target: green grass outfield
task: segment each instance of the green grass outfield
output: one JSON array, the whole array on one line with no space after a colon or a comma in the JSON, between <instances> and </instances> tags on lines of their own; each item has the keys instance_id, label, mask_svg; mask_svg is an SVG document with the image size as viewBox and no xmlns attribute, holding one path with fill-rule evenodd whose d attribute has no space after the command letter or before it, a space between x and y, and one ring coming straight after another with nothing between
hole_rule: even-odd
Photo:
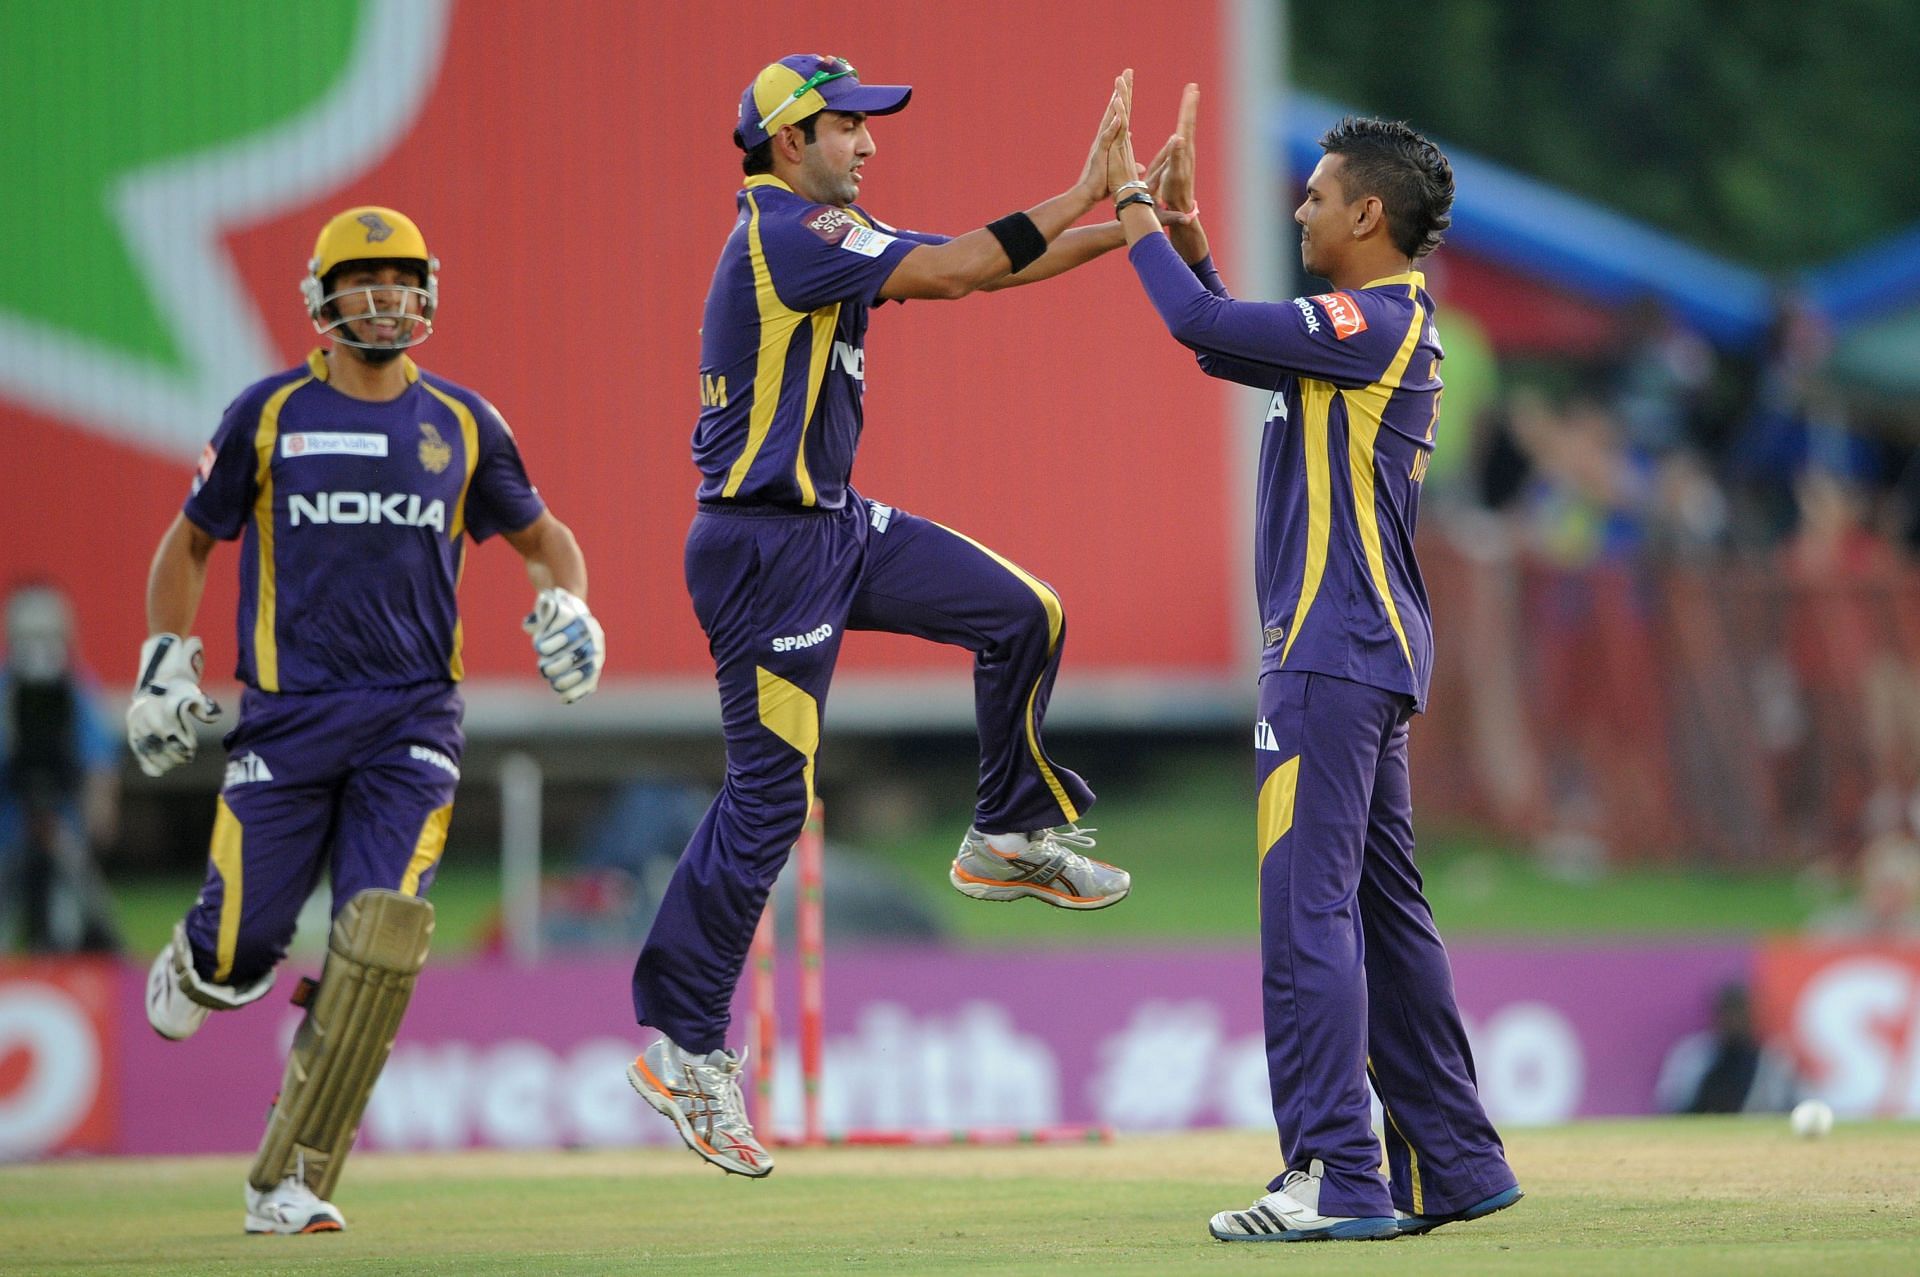
<instances>
[{"instance_id":1,"label":"green grass outfield","mask_svg":"<svg viewBox=\"0 0 1920 1277\"><path fill-rule=\"evenodd\" d=\"M1335 1273L1762 1274L1839 1273L1849 1277L1920 1272L1920 1124L1843 1124L1825 1141L1794 1140L1783 1118L1609 1122L1512 1133L1509 1151L1529 1196L1515 1208L1485 1220L1386 1243L1216 1244L1204 1229L1212 1211L1247 1205L1272 1167L1272 1138L1244 1132L1126 1138L1111 1146L784 1151L777 1175L759 1183L722 1175L682 1150L356 1157L336 1198L350 1221L346 1234L285 1238L241 1235L242 1158L103 1160L0 1168L0 1272L51 1274L356 1273L731 1274L963 1273Z\"/></svg>"}]
</instances>

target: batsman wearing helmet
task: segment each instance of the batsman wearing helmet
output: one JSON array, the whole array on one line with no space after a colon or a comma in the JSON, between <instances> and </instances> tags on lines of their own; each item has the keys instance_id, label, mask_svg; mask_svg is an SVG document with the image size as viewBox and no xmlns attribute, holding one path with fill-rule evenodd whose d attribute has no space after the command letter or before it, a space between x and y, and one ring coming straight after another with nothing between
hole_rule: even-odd
<instances>
[{"instance_id":1,"label":"batsman wearing helmet","mask_svg":"<svg viewBox=\"0 0 1920 1277\"><path fill-rule=\"evenodd\" d=\"M306 1010L245 1191L245 1231L286 1234L338 1230L344 1218L328 1201L426 955L434 917L425 895L445 845L463 748L461 624L455 597L468 542L501 534L524 559L537 593L528 619L539 669L565 703L592 693L604 666L604 635L586 606L586 566L575 539L530 485L510 429L485 398L421 370L405 352L428 337L438 308L438 266L415 223L391 208L354 207L323 227L301 288L317 331L331 342L296 367L255 383L234 400L202 457L189 497L155 552L147 592L148 629L127 728L139 766L154 777L194 757L198 722L213 722L220 710L201 690L202 643L191 635L215 542L240 538L237 677L243 686L201 894L151 968L145 1001L151 1026L169 1040L190 1037L214 1010L236 1010L267 994L304 902L325 870L329 875L334 918L322 977L295 995Z\"/></svg>"},{"instance_id":2,"label":"batsman wearing helmet","mask_svg":"<svg viewBox=\"0 0 1920 1277\"><path fill-rule=\"evenodd\" d=\"M1270 392L1259 461L1256 531L1264 636L1256 720L1258 892L1269 1081L1285 1165L1252 1206L1213 1215L1209 1232L1226 1243L1386 1239L1486 1216L1523 1196L1480 1099L1447 957L1415 865L1408 755L1409 721L1427 702L1433 632L1412 534L1440 416L1442 347L1419 263L1449 226L1455 179L1441 150L1402 123L1349 117L1327 133L1298 210L1302 268L1331 282L1334 291L1271 304L1233 298L1222 283L1197 220L1163 235L1149 194L1136 190L1118 200L1134 267L1160 318L1208 374ZM1161 193L1178 207L1192 207L1195 86L1188 86ZM1387 1178L1370 1120L1369 1081L1385 1109ZM1115 147L1118 170L1131 171L1130 141Z\"/></svg>"},{"instance_id":3,"label":"batsman wearing helmet","mask_svg":"<svg viewBox=\"0 0 1920 1277\"><path fill-rule=\"evenodd\" d=\"M855 203L876 148L869 121L907 106L909 86L863 84L851 64L833 56L793 55L764 67L742 93L735 136L746 178L705 305L694 457L702 476L685 555L686 582L716 665L728 762L726 782L683 854L634 969L636 1020L663 1033L631 1066L628 1080L700 1156L730 1172L758 1178L774 1167L744 1115L739 1080L744 1058L725 1048L730 1002L766 898L810 812L829 685L846 630L884 630L959 646L973 652L981 771L973 820L948 874L957 891L987 901L1030 899L1076 911L1106 908L1127 896L1129 875L1085 855L1093 840L1077 824L1094 800L1088 785L1048 755L1041 732L1066 633L1062 600L1046 583L965 535L858 493L849 482L862 427L869 309L887 300L948 299L1051 277L1123 244L1117 223L1068 229L1108 192L1106 162L1126 86L1118 81L1080 177L1066 193L955 238L892 228Z\"/></svg>"}]
</instances>

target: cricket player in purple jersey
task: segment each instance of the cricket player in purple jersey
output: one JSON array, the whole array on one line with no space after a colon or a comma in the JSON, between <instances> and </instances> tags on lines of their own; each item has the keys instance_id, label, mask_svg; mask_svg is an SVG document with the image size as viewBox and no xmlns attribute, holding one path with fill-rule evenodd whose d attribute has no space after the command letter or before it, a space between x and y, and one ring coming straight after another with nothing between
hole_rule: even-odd
<instances>
[{"instance_id":1,"label":"cricket player in purple jersey","mask_svg":"<svg viewBox=\"0 0 1920 1277\"><path fill-rule=\"evenodd\" d=\"M1133 264L1158 314L1208 374L1270 391L1258 472L1256 569L1264 631L1255 740L1264 1016L1271 1092L1286 1167L1251 1208L1214 1215L1209 1230L1222 1241L1384 1239L1487 1215L1522 1195L1478 1095L1471 1052L1455 1002L1451 970L1415 864L1407 749L1409 719L1425 705L1431 664L1431 621L1413 542L1419 492L1435 442L1443 352L1417 260L1434 249L1450 222L1453 174L1442 152L1403 124L1349 117L1330 130L1298 211L1303 269L1328 280L1335 291L1276 304L1234 300L1222 284L1197 218L1162 234L1152 195L1123 178L1133 170L1129 144L1116 148L1114 185ZM1176 208L1191 209L1196 87L1188 86L1159 194ZM1384 1107L1389 1180L1380 1177L1381 1145L1370 1128L1369 1078Z\"/></svg>"},{"instance_id":2,"label":"cricket player in purple jersey","mask_svg":"<svg viewBox=\"0 0 1920 1277\"><path fill-rule=\"evenodd\" d=\"M1107 194L1107 151L1117 136L1124 85L1117 81L1081 176L1066 193L956 238L892 228L855 202L875 147L869 119L905 108L911 88L864 84L845 60L796 54L762 68L742 96L734 142L745 153L737 219L721 254L705 306L694 458L702 476L685 555L686 582L716 665L728 758L727 781L686 848L634 968L635 1018L662 1033L629 1068L629 1081L700 1156L730 1172L759 1178L774 1168L744 1115L739 1081L744 1057L726 1048L730 1002L765 902L811 807L828 688L846 630L905 633L973 651L981 763L975 815L948 874L957 891L989 902L1029 898L1069 910L1103 909L1127 896L1129 875L1084 854L1094 843L1079 823L1094 799L1086 783L1048 756L1040 732L1066 637L1062 602L1046 583L963 534L860 494L850 485L867 373L863 344L871 308L886 300L941 299L1044 280L1124 245L1118 223L1068 229Z\"/></svg>"},{"instance_id":3,"label":"cricket player in purple jersey","mask_svg":"<svg viewBox=\"0 0 1920 1277\"><path fill-rule=\"evenodd\" d=\"M306 1011L245 1192L248 1233L337 1231L344 1223L329 1197L427 951L433 914L424 898L444 849L463 749L461 624L455 596L468 545L500 533L523 558L538 594L527 622L540 671L569 704L593 692L604 665L604 635L586 606L586 564L572 532L549 512L527 477L511 431L485 398L419 369L405 352L429 335L438 305L438 266L415 223L390 208L355 207L323 227L301 288L312 320L332 347L251 386L233 402L203 455L190 497L155 552L146 599L149 626L127 728L141 768L155 777L195 755L196 726L220 713L201 689L202 642L191 636L215 542L241 538L237 677L245 685L217 808L206 885L150 971L146 1010L157 1033L176 1041L197 1032L211 1010L236 1010L267 994L305 901L324 871L330 874L334 921L323 976L294 995Z\"/></svg>"}]
</instances>

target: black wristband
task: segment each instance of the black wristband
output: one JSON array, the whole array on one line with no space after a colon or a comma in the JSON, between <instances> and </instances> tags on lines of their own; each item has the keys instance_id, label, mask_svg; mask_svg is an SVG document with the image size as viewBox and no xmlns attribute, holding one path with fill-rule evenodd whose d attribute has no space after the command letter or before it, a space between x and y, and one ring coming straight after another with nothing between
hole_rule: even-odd
<instances>
[{"instance_id":1,"label":"black wristband","mask_svg":"<svg viewBox=\"0 0 1920 1277\"><path fill-rule=\"evenodd\" d=\"M1025 212L1015 212L988 224L985 228L995 237L1010 260L1010 273L1017 273L1044 255L1048 246L1047 240Z\"/></svg>"},{"instance_id":2,"label":"black wristband","mask_svg":"<svg viewBox=\"0 0 1920 1277\"><path fill-rule=\"evenodd\" d=\"M1137 204L1144 204L1151 208L1157 208L1157 202L1151 194L1144 190L1137 190L1117 201L1115 205L1116 216L1124 208Z\"/></svg>"}]
</instances>

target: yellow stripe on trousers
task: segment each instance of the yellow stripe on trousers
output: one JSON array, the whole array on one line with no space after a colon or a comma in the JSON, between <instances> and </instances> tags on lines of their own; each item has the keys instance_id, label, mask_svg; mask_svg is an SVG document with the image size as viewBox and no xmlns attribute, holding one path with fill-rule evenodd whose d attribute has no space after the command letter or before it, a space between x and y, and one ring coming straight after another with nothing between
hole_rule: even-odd
<instances>
[{"instance_id":1,"label":"yellow stripe on trousers","mask_svg":"<svg viewBox=\"0 0 1920 1277\"><path fill-rule=\"evenodd\" d=\"M1047 617L1049 637L1048 652L1049 661L1058 647L1064 624L1064 608L1058 597L1050 588L1014 563L970 537L944 525L935 525L973 546L1016 577L1039 598ZM1043 780L1055 798L1067 823L1079 822L1080 814L1052 769L1039 741L1035 711L1038 692L1045 678L1044 670L1031 687L1025 702L1023 727L1030 754Z\"/></svg>"},{"instance_id":2,"label":"yellow stripe on trousers","mask_svg":"<svg viewBox=\"0 0 1920 1277\"><path fill-rule=\"evenodd\" d=\"M216 966L212 978L215 983L226 983L230 977L236 953L238 933L242 914L244 885L242 871L243 829L241 824L223 797L218 800L210 853L211 862L223 882L216 945Z\"/></svg>"},{"instance_id":3,"label":"yellow stripe on trousers","mask_svg":"<svg viewBox=\"0 0 1920 1277\"><path fill-rule=\"evenodd\" d=\"M813 808L815 758L820 740L820 726L817 700L797 685L762 667L757 667L759 716L763 725L778 738L802 754L806 804L802 811L809 814Z\"/></svg>"},{"instance_id":4,"label":"yellow stripe on trousers","mask_svg":"<svg viewBox=\"0 0 1920 1277\"><path fill-rule=\"evenodd\" d=\"M434 810L427 816L417 837L414 851L398 888L402 894L417 895L422 876L434 866L444 853L453 807L451 803Z\"/></svg>"},{"instance_id":5,"label":"yellow stripe on trousers","mask_svg":"<svg viewBox=\"0 0 1920 1277\"><path fill-rule=\"evenodd\" d=\"M1393 1116L1391 1109L1382 1097L1382 1110L1393 1130L1408 1150L1412 1208L1412 1214L1425 1214L1423 1185L1420 1174L1418 1154ZM1376 1095L1381 1093L1380 1083L1369 1058L1366 1067Z\"/></svg>"}]
</instances>

